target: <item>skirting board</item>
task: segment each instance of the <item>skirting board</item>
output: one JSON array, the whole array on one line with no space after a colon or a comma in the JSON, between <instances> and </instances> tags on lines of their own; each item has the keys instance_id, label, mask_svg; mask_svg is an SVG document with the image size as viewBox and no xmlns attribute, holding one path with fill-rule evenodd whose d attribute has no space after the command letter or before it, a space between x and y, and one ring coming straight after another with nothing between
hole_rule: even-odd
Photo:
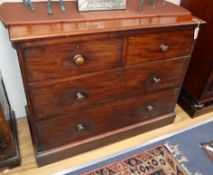
<instances>
[{"instance_id":1,"label":"skirting board","mask_svg":"<svg viewBox=\"0 0 213 175\"><path fill-rule=\"evenodd\" d=\"M15 117L18 118L26 117L26 112L25 107L21 108L17 108L13 109L15 113Z\"/></svg>"}]
</instances>

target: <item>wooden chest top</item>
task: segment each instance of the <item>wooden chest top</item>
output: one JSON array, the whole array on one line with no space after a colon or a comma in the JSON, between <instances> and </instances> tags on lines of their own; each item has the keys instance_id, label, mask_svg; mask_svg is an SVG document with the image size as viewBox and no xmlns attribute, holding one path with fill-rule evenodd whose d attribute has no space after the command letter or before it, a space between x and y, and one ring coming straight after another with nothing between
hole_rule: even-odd
<instances>
[{"instance_id":1,"label":"wooden chest top","mask_svg":"<svg viewBox=\"0 0 213 175\"><path fill-rule=\"evenodd\" d=\"M3 3L0 7L0 18L6 27L8 27L11 41L18 41L43 38L49 38L63 36L72 36L82 34L90 34L117 31L121 31L135 29L154 28L158 27L188 25L197 23L192 19L194 18L189 11L181 7L178 7L170 2L165 6L162 5L162 0L159 0L157 4L158 8L154 9L148 3L144 5L144 9L140 12L139 8L140 0L127 0L127 10L88 12L77 12L76 2L64 2L67 10L64 12L59 11L58 4L54 3L52 7L55 13L52 15L48 15L46 11L46 2L39 2L33 3L37 10L33 12L28 9L21 3Z\"/></svg>"}]
</instances>

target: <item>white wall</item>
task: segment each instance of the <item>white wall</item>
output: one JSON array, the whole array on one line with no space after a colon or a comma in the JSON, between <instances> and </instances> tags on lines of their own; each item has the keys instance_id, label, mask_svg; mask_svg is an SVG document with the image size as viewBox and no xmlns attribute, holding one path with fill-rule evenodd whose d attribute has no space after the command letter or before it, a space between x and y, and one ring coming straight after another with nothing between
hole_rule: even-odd
<instances>
[{"instance_id":1,"label":"white wall","mask_svg":"<svg viewBox=\"0 0 213 175\"><path fill-rule=\"evenodd\" d=\"M174 3L178 5L180 4L181 0L166 0L173 3Z\"/></svg>"},{"instance_id":2,"label":"white wall","mask_svg":"<svg viewBox=\"0 0 213 175\"><path fill-rule=\"evenodd\" d=\"M2 24L1 22L0 25L0 69L2 73L3 81L4 79L6 89L8 93L8 97L12 107L12 109L14 109L16 116L20 117L25 116L25 112L24 107L26 103L24 92L19 69L18 62L16 54L15 49L13 49L9 40L7 31Z\"/></svg>"},{"instance_id":3,"label":"white wall","mask_svg":"<svg viewBox=\"0 0 213 175\"><path fill-rule=\"evenodd\" d=\"M16 117L22 117L26 115L25 110L26 101L24 93L22 81L20 71L18 64L18 62L15 50L12 47L8 38L8 34L7 31L1 23L0 26L0 68L5 84L9 99L9 100L14 111L15 111ZM2 2L15 1L21 1L19 0L0 0L0 5ZM179 4L181 0L167 0L178 4Z\"/></svg>"}]
</instances>

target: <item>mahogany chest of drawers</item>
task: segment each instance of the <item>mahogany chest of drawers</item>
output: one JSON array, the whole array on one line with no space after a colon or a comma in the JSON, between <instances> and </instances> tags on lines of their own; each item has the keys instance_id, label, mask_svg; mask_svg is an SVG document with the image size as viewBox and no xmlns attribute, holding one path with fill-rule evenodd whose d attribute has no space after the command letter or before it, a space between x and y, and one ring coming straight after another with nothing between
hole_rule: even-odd
<instances>
[{"instance_id":1,"label":"mahogany chest of drawers","mask_svg":"<svg viewBox=\"0 0 213 175\"><path fill-rule=\"evenodd\" d=\"M11 168L20 165L20 155L18 145L17 133L16 126L16 122L14 113L11 109L7 96L3 82L2 77L0 72L0 170L6 169L7 168Z\"/></svg>"},{"instance_id":2,"label":"mahogany chest of drawers","mask_svg":"<svg viewBox=\"0 0 213 175\"><path fill-rule=\"evenodd\" d=\"M39 166L76 154L153 129L173 122L175 117L174 110L185 73L187 69L194 42L194 30L198 25L189 11L169 3L163 7L160 1L155 10L146 3L143 11L138 11L140 0L128 2L128 10L108 12L88 12L78 13L74 7L75 2L66 2L66 6L71 7L73 11L49 17L44 15L43 20L39 21L39 15L31 14L18 4L12 5L2 4L2 20L9 29L10 39L17 50L28 104L27 106L28 116L37 162ZM15 17L3 14L4 11L8 11L15 7L23 8L26 18ZM42 3L37 3L38 7L42 8Z\"/></svg>"},{"instance_id":3,"label":"mahogany chest of drawers","mask_svg":"<svg viewBox=\"0 0 213 175\"><path fill-rule=\"evenodd\" d=\"M212 33L213 25L213 0L203 0L201 4L199 0L182 0L182 6L192 11L192 13L200 18L204 19L207 23L201 30L198 40L193 53L191 63L188 70L181 93L179 100L179 103L186 111L191 117L196 117L203 113L208 112L213 110L213 53L212 49L213 41L213 31Z\"/></svg>"}]
</instances>

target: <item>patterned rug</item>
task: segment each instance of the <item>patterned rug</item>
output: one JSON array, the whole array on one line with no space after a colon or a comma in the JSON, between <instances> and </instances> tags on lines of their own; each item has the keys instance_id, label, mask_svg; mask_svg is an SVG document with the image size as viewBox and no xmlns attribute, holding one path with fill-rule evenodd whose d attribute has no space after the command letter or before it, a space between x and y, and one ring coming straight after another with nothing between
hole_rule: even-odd
<instances>
[{"instance_id":1,"label":"patterned rug","mask_svg":"<svg viewBox=\"0 0 213 175\"><path fill-rule=\"evenodd\" d=\"M166 135L155 139L145 144L137 146L103 159L88 163L88 164L75 167L57 173L54 175L213 175L213 162L209 155L206 151L207 146L211 146L213 139L213 118L198 125L191 126L180 131Z\"/></svg>"},{"instance_id":2,"label":"patterned rug","mask_svg":"<svg viewBox=\"0 0 213 175\"><path fill-rule=\"evenodd\" d=\"M167 148L163 145L160 145L156 147L146 151L142 152L131 157L111 164L105 166L98 169L93 170L90 172L82 174L84 175L168 175L187 175L187 174L181 167L173 157L172 155Z\"/></svg>"}]
</instances>

